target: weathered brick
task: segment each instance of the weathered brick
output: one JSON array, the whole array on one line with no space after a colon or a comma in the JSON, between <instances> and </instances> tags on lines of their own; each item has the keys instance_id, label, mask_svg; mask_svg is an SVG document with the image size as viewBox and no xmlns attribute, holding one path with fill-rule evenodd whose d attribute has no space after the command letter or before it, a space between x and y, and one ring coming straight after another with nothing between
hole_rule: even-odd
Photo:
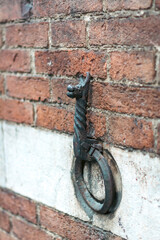
<instances>
[{"instance_id":1,"label":"weathered brick","mask_svg":"<svg viewBox=\"0 0 160 240\"><path fill-rule=\"evenodd\" d=\"M120 80L125 79L138 82L144 82L146 83L153 82L155 74L155 56L153 53L149 52L128 52L130 53L124 52L112 52L111 55L111 62L110 75L113 80Z\"/></svg>"},{"instance_id":2,"label":"weathered brick","mask_svg":"<svg viewBox=\"0 0 160 240\"><path fill-rule=\"evenodd\" d=\"M88 123L88 134L91 138L92 137L100 138L104 136L106 132L106 118L103 114L97 113L89 112L87 117Z\"/></svg>"},{"instance_id":3,"label":"weathered brick","mask_svg":"<svg viewBox=\"0 0 160 240\"><path fill-rule=\"evenodd\" d=\"M76 85L79 82L75 80L61 79L52 79L51 85L52 87L52 94L53 92L52 100L53 102L69 104L73 105L74 104L75 106L75 99L73 99L69 98L66 94L67 90L67 86L70 84ZM91 138L92 137L100 138L104 136L106 132L106 119L104 115L102 114L90 112L89 111L87 115L88 125L88 130L87 128L88 134ZM62 89L61 90L61 91L58 90Z\"/></svg>"},{"instance_id":4,"label":"weathered brick","mask_svg":"<svg viewBox=\"0 0 160 240\"><path fill-rule=\"evenodd\" d=\"M27 51L15 50L1 50L0 53L0 70L3 71L8 71L12 72L16 71L21 72L30 72L30 57L28 52Z\"/></svg>"},{"instance_id":5,"label":"weathered brick","mask_svg":"<svg viewBox=\"0 0 160 240\"><path fill-rule=\"evenodd\" d=\"M34 0L33 3L33 7L34 15L43 17L46 16L52 16L55 14L63 13L66 14L73 14L77 12L85 13L87 12L102 11L102 1L100 0L94 0L90 1L86 0L78 0L74 1L70 0L63 1L55 0L54 1L46 0L45 2L42 0Z\"/></svg>"},{"instance_id":6,"label":"weathered brick","mask_svg":"<svg viewBox=\"0 0 160 240\"><path fill-rule=\"evenodd\" d=\"M34 202L30 201L30 200L23 197L17 195L12 192L9 192L2 189L0 189L0 206L5 209L9 211L14 214L19 215L34 223L36 223L36 207Z\"/></svg>"},{"instance_id":7,"label":"weathered brick","mask_svg":"<svg viewBox=\"0 0 160 240\"><path fill-rule=\"evenodd\" d=\"M159 109L160 101L160 88L154 89L155 88L143 87L144 88L136 87L131 87L118 85L114 85L106 83L98 83L94 82L92 88L92 94L94 97L89 101L91 101L91 105L97 108L118 112L132 114L154 118L156 118L160 117L160 107Z\"/></svg>"},{"instance_id":8,"label":"weathered brick","mask_svg":"<svg viewBox=\"0 0 160 240\"><path fill-rule=\"evenodd\" d=\"M6 28L6 45L9 46L14 46L33 47L47 47L48 45L48 23L44 22L39 23L21 24L12 25Z\"/></svg>"},{"instance_id":9,"label":"weathered brick","mask_svg":"<svg viewBox=\"0 0 160 240\"><path fill-rule=\"evenodd\" d=\"M0 228L1 228L6 231L9 232L11 227L9 216L7 213L1 210L0 211Z\"/></svg>"},{"instance_id":10,"label":"weathered brick","mask_svg":"<svg viewBox=\"0 0 160 240\"><path fill-rule=\"evenodd\" d=\"M135 118L123 117L118 117L114 116L109 118L109 138L108 140L114 143L139 149L149 149L153 148L154 144L154 137L152 123L144 120L139 120Z\"/></svg>"},{"instance_id":11,"label":"weathered brick","mask_svg":"<svg viewBox=\"0 0 160 240\"><path fill-rule=\"evenodd\" d=\"M128 1L124 0L105 0L104 3L107 10L112 11L125 10L132 10L145 9L150 8L152 4L152 0L140 0L142 1L136 0L132 1L126 0Z\"/></svg>"},{"instance_id":12,"label":"weathered brick","mask_svg":"<svg viewBox=\"0 0 160 240\"><path fill-rule=\"evenodd\" d=\"M0 94L4 94L4 78L1 74L0 77Z\"/></svg>"},{"instance_id":13,"label":"weathered brick","mask_svg":"<svg viewBox=\"0 0 160 240\"><path fill-rule=\"evenodd\" d=\"M160 154L160 124L158 124L157 131L157 153Z\"/></svg>"},{"instance_id":14,"label":"weathered brick","mask_svg":"<svg viewBox=\"0 0 160 240\"><path fill-rule=\"evenodd\" d=\"M123 45L123 44L128 45L140 45L144 46L151 45L160 45L160 16L149 16L145 18L131 18L119 19L101 20L95 21L90 24L89 33L90 44L93 45L114 44Z\"/></svg>"},{"instance_id":15,"label":"weathered brick","mask_svg":"<svg viewBox=\"0 0 160 240\"><path fill-rule=\"evenodd\" d=\"M43 105L39 105L37 108L37 125L40 126L50 129L54 129L60 131L73 133L74 118L73 113L68 111L64 109L59 109L55 107L47 106Z\"/></svg>"},{"instance_id":16,"label":"weathered brick","mask_svg":"<svg viewBox=\"0 0 160 240\"><path fill-rule=\"evenodd\" d=\"M75 85L78 84L78 81L74 80L63 79L59 79L53 78L51 82L52 94L52 101L58 103L73 104L71 105L75 104L75 99L69 98L67 95L67 86L71 84Z\"/></svg>"},{"instance_id":17,"label":"weathered brick","mask_svg":"<svg viewBox=\"0 0 160 240\"><path fill-rule=\"evenodd\" d=\"M17 239L30 240L54 240L55 238L50 235L49 235L45 232L39 228L36 227L28 224L27 223L20 220L18 220L14 218L12 223L13 225L13 233L19 238Z\"/></svg>"},{"instance_id":18,"label":"weathered brick","mask_svg":"<svg viewBox=\"0 0 160 240\"><path fill-rule=\"evenodd\" d=\"M31 103L22 102L15 100L4 99L0 99L0 119L4 119L10 121L21 123L24 123L29 124L33 123L33 107Z\"/></svg>"},{"instance_id":19,"label":"weathered brick","mask_svg":"<svg viewBox=\"0 0 160 240\"><path fill-rule=\"evenodd\" d=\"M6 87L8 95L14 97L28 99L35 100L39 100L43 101L49 98L50 97L49 86L49 81L48 79L33 77L21 77L11 76L7 76L6 81Z\"/></svg>"},{"instance_id":20,"label":"weathered brick","mask_svg":"<svg viewBox=\"0 0 160 240\"><path fill-rule=\"evenodd\" d=\"M76 75L80 73L85 75L88 70L93 77L106 78L107 74L107 57L105 53L103 52L88 51L76 50L70 50L68 51L57 51L53 52L45 51L46 52L39 51L35 53L36 71L39 73L47 73L57 75L75 76Z\"/></svg>"},{"instance_id":21,"label":"weathered brick","mask_svg":"<svg viewBox=\"0 0 160 240\"><path fill-rule=\"evenodd\" d=\"M40 211L40 219L41 225L48 229L50 231L52 231L56 233L65 238L75 240L82 240L86 239L91 240L100 240L104 239L113 240L121 240L121 238L117 238L111 234L109 233L105 233L99 230L97 230L93 227L91 227L77 220L74 220L70 217L61 213L59 213L55 211L44 206L41 206Z\"/></svg>"},{"instance_id":22,"label":"weathered brick","mask_svg":"<svg viewBox=\"0 0 160 240\"><path fill-rule=\"evenodd\" d=\"M85 22L83 21L75 21L71 20L73 21L67 21L63 22L61 21L52 23L52 45L54 46L58 46L75 47L81 47L86 46L86 39L85 34L86 36L85 27Z\"/></svg>"},{"instance_id":23,"label":"weathered brick","mask_svg":"<svg viewBox=\"0 0 160 240\"><path fill-rule=\"evenodd\" d=\"M76 80L60 79L52 79L51 85L52 87L52 94L53 92L52 100L53 102L69 104L73 105L74 104L75 106L75 99L72 99L70 98L66 95L67 91L67 86L70 84L76 85L78 83ZM106 119L104 115L102 114L97 114L89 111L87 119L88 121L88 135L92 137L96 137L98 138L103 137L106 131Z\"/></svg>"},{"instance_id":24,"label":"weathered brick","mask_svg":"<svg viewBox=\"0 0 160 240\"><path fill-rule=\"evenodd\" d=\"M0 240L17 240L15 238L4 232L3 233L0 229Z\"/></svg>"},{"instance_id":25,"label":"weathered brick","mask_svg":"<svg viewBox=\"0 0 160 240\"><path fill-rule=\"evenodd\" d=\"M160 0L156 0L155 4L156 6L156 8L160 9Z\"/></svg>"},{"instance_id":26,"label":"weathered brick","mask_svg":"<svg viewBox=\"0 0 160 240\"><path fill-rule=\"evenodd\" d=\"M19 0L1 0L0 3L0 22L3 22L13 20L20 19L21 17L21 2L23 1Z\"/></svg>"}]
</instances>

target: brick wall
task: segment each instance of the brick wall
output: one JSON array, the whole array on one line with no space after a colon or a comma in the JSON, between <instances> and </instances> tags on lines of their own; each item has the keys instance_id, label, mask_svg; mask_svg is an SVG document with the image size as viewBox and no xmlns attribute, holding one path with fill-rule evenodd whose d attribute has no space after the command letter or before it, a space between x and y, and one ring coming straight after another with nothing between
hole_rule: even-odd
<instances>
[{"instance_id":1,"label":"brick wall","mask_svg":"<svg viewBox=\"0 0 160 240\"><path fill-rule=\"evenodd\" d=\"M139 154L150 156L151 160L157 159L160 152L160 32L160 0L133 1L89 0L44 1L40 0L27 1L23 0L0 0L0 119L7 124L16 123L16 129L20 125L38 129L39 133L48 129L58 134L64 133L73 136L74 110L75 101L66 97L66 88L69 83L76 83L78 74L85 74L88 70L93 78L90 90L88 113L88 131L91 136L103 141L107 148L120 149L125 152L132 152L136 158ZM5 188L9 188L21 193L21 190L16 190L11 183L10 188L6 182L1 190L0 203L1 208L0 215L0 239L58 239L62 237L70 239L112 239L119 240L120 238L104 231L105 227L100 223L101 230L95 228L93 223L83 222L73 218L55 210L29 200L13 193L8 192ZM122 230L122 234L112 226L108 230L127 239L137 239L132 233L136 230L129 226L128 234L119 218L118 223ZM6 206L3 197L8 200ZM16 203L13 209L13 198ZM155 236L154 240L159 240Z\"/></svg>"},{"instance_id":2,"label":"brick wall","mask_svg":"<svg viewBox=\"0 0 160 240\"><path fill-rule=\"evenodd\" d=\"M0 240L14 240L18 239L29 240L27 239L34 240L61 240L65 238L76 240L89 239L97 240L99 239L118 240L122 240L122 238L114 236L114 235L92 226L91 225L59 212L44 205L23 197L8 190L0 189L0 206L1 204L0 213Z\"/></svg>"},{"instance_id":3,"label":"brick wall","mask_svg":"<svg viewBox=\"0 0 160 240\"><path fill-rule=\"evenodd\" d=\"M95 135L111 144L157 153L160 145L157 141L158 131L158 119L160 115L159 100L159 71L160 19L157 0L154 4L151 0L145 1L107 1L94 0L94 2L84 1L68 1L63 2L39 1L33 1L33 7L26 20L23 16L23 12L27 4L24 0L21 4L13 0L11 2L1 1L0 18L1 22L0 35L1 42L0 61L0 69L1 73L0 84L1 95L0 102L0 115L1 119L38 126L65 132L73 133L73 120L74 104L65 95L67 84L75 79L78 74L85 74L88 70L94 78L92 85L92 96L90 96L90 105L89 118L95 131ZM50 114L47 119L45 113Z\"/></svg>"}]
</instances>

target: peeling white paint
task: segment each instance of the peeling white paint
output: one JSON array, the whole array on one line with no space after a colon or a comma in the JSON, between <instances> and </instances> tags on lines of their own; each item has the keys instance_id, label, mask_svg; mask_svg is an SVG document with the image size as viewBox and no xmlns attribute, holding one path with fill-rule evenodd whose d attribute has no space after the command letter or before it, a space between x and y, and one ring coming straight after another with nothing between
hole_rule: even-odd
<instances>
[{"instance_id":1,"label":"peeling white paint","mask_svg":"<svg viewBox=\"0 0 160 240\"><path fill-rule=\"evenodd\" d=\"M0 172L3 173L0 177L0 185L3 186L3 182L6 177L6 187L23 195L46 204L66 213L84 220L88 220L88 218L79 204L75 196L71 178L71 171L73 155L72 144L72 136L70 136L45 130L36 129L29 126L25 126L3 122L0 122L0 132L3 125L3 134L0 135L0 157L2 165L0 168ZM129 240L160 240L160 160L157 158L151 158L149 154L145 155L139 152L130 152L116 148L111 148L110 150L118 165L122 176L123 190L123 194L121 203L118 209L114 214L106 215L95 214L93 218L93 224L99 227L112 232ZM4 163L6 167L6 175L4 176ZM96 184L97 187L101 185Z\"/></svg>"}]
</instances>

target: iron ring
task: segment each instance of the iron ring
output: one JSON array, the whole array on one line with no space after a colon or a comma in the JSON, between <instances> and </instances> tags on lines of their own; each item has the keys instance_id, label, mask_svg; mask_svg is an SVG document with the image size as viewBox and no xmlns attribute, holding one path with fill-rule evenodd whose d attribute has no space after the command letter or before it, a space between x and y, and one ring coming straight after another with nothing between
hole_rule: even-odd
<instances>
[{"instance_id":1,"label":"iron ring","mask_svg":"<svg viewBox=\"0 0 160 240\"><path fill-rule=\"evenodd\" d=\"M95 160L98 164L104 181L105 193L105 198L101 201L96 199L88 189L85 182L84 183L83 172L83 166L84 166L83 162L84 162L82 159L76 158L74 172L75 178L75 182L76 188L78 188L80 193L82 197L90 208L97 212L102 213L107 213L109 210L112 204L114 197L114 183L112 173L106 159L103 156L96 148L93 154L93 155L93 156Z\"/></svg>"}]
</instances>

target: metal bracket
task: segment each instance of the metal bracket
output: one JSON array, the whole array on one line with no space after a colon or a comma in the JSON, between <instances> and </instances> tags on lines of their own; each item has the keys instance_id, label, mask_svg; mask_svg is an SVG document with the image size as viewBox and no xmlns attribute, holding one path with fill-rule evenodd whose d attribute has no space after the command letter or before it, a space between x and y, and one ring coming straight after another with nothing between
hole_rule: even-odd
<instances>
[{"instance_id":1,"label":"metal bracket","mask_svg":"<svg viewBox=\"0 0 160 240\"><path fill-rule=\"evenodd\" d=\"M121 184L118 183L119 186L117 188L117 174L113 173L114 169L119 172L117 166L110 153L107 160L103 155L103 149L101 144L96 140L87 138L87 134L86 129L87 125L86 120L87 104L89 85L91 77L88 72L86 78L81 75L79 80L79 84L75 86L70 85L66 88L68 89L67 96L71 98L76 98L76 104L74 122L74 135L73 142L75 159L73 175L73 180L77 196L85 210L90 212L95 211L101 213L106 213L115 211L119 204L121 199L121 194L117 193L121 191ZM95 198L92 194L87 187L83 177L83 170L85 161L90 161L88 162L96 161L101 171L104 183L105 193L105 198L101 201ZM118 182L121 181L119 177Z\"/></svg>"}]
</instances>

